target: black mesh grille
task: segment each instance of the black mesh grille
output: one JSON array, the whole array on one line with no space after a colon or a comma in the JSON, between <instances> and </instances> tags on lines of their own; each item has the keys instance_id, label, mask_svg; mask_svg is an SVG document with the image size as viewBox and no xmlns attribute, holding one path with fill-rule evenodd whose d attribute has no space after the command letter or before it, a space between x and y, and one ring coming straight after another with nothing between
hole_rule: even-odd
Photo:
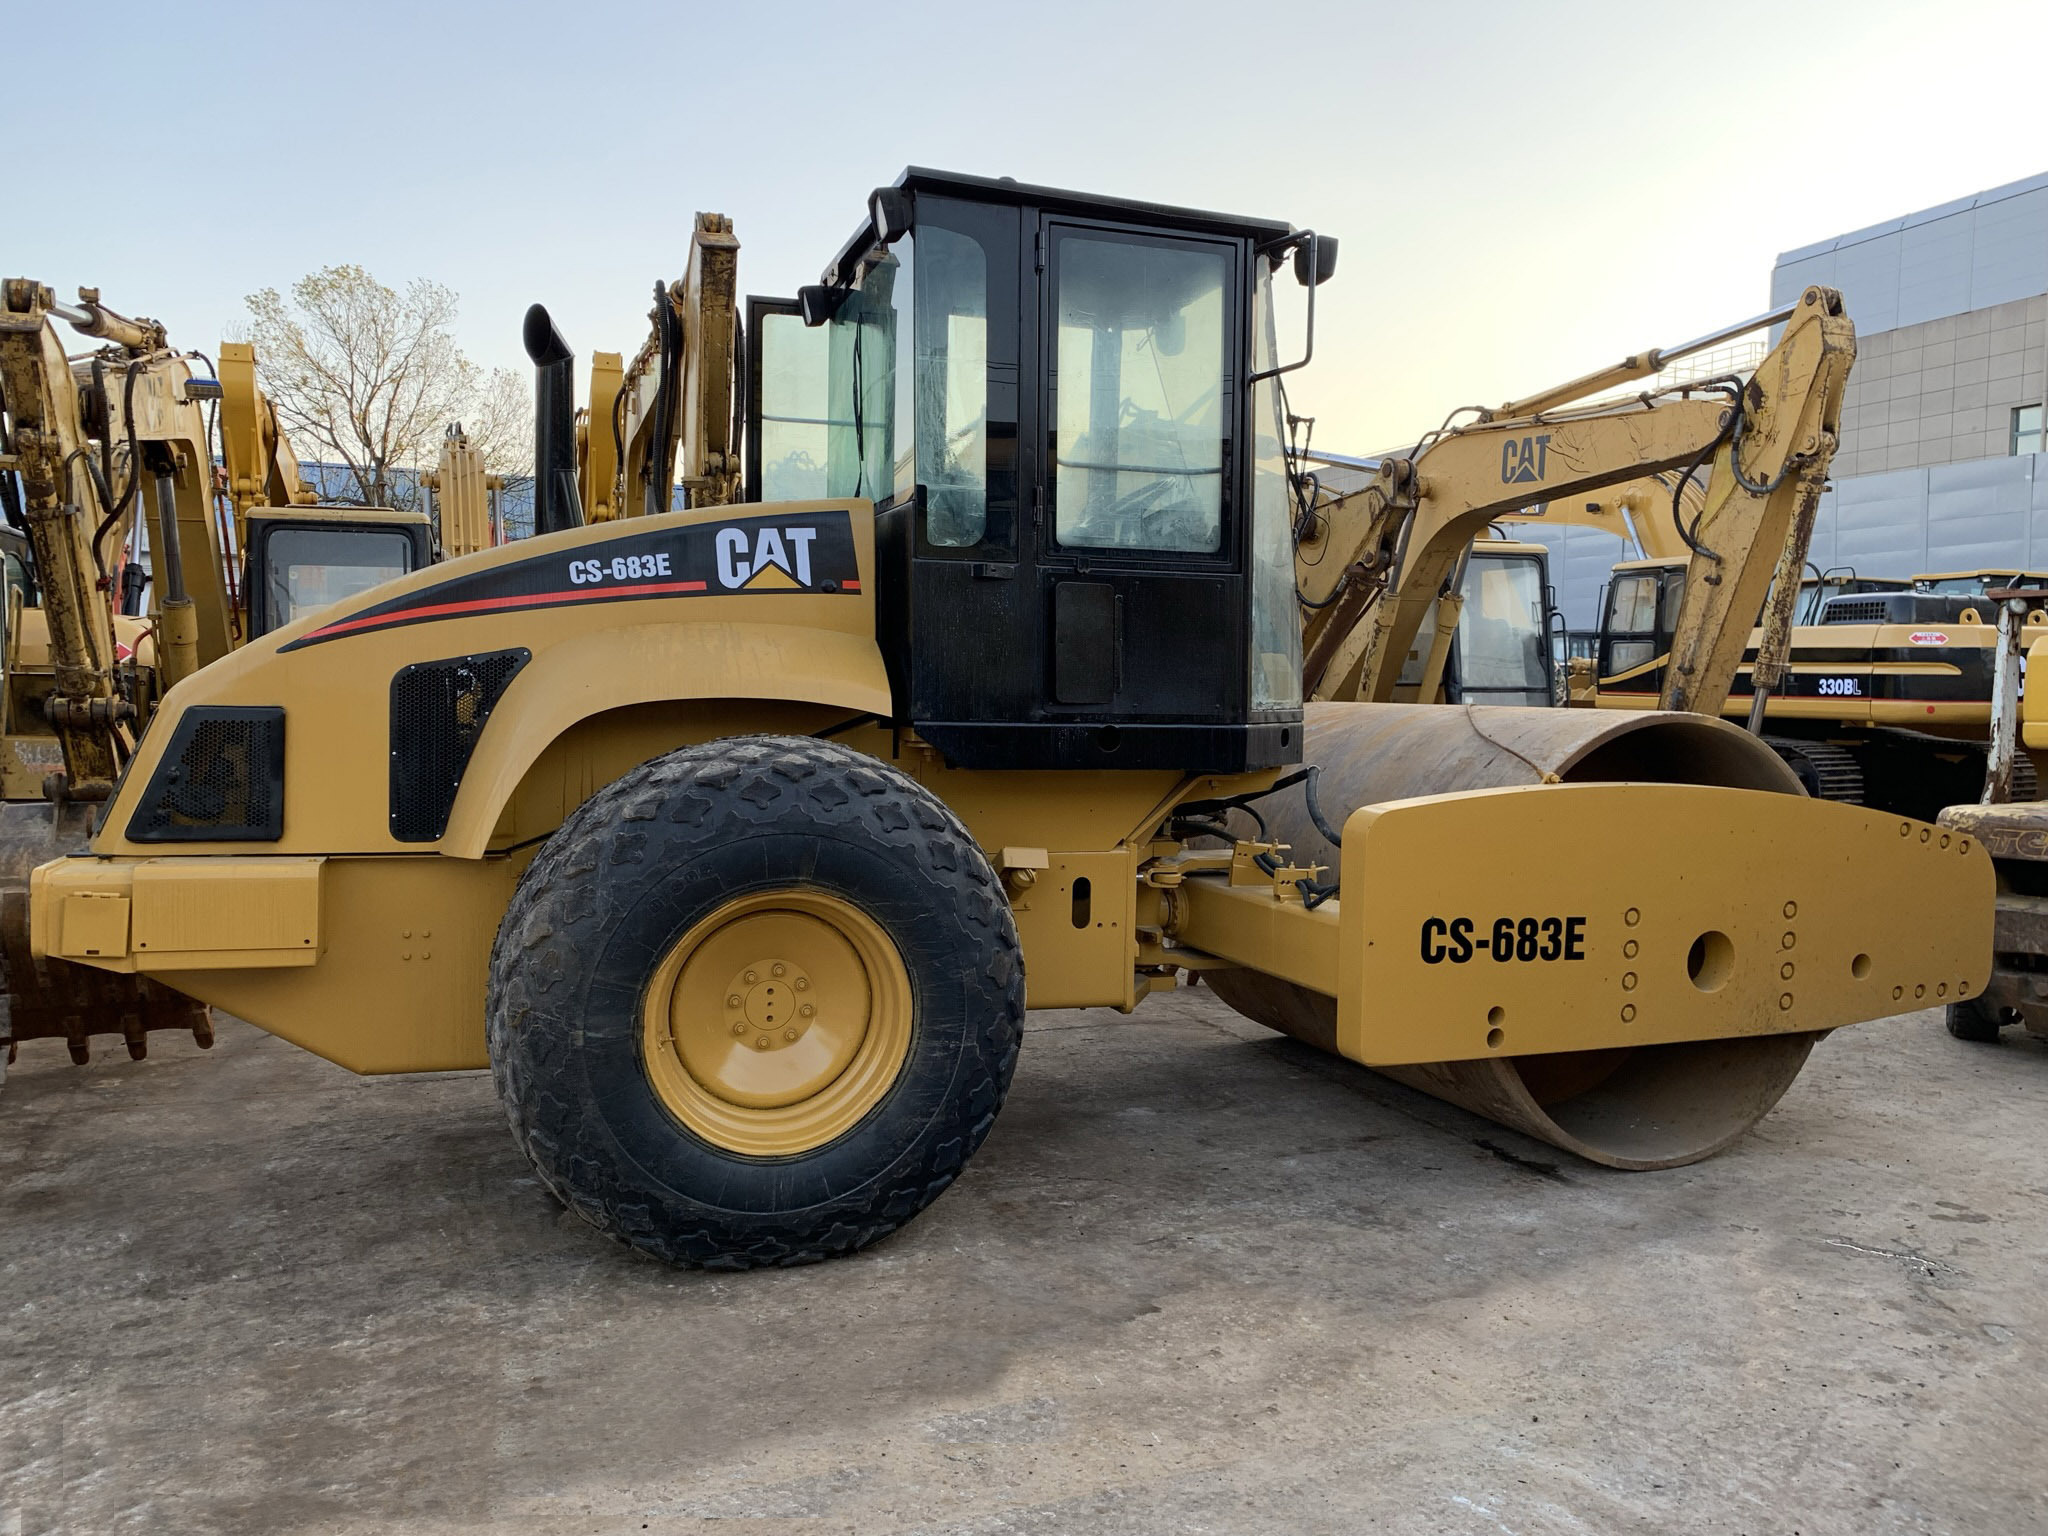
<instances>
[{"instance_id":1,"label":"black mesh grille","mask_svg":"<svg viewBox=\"0 0 2048 1536\"><path fill-rule=\"evenodd\" d=\"M1887 604L1884 598L1855 599L1851 598L1830 599L1823 609L1822 624L1866 624L1887 622Z\"/></svg>"},{"instance_id":2,"label":"black mesh grille","mask_svg":"<svg viewBox=\"0 0 2048 1536\"><path fill-rule=\"evenodd\" d=\"M410 665L396 673L391 684L389 813L392 837L403 842L431 842L443 835L460 783L488 719L509 683L530 659L530 651L520 648Z\"/></svg>"},{"instance_id":3,"label":"black mesh grille","mask_svg":"<svg viewBox=\"0 0 2048 1536\"><path fill-rule=\"evenodd\" d=\"M277 841L282 835L285 711L277 707L198 706L184 711L129 823L127 837L135 842L218 841Z\"/></svg>"}]
</instances>

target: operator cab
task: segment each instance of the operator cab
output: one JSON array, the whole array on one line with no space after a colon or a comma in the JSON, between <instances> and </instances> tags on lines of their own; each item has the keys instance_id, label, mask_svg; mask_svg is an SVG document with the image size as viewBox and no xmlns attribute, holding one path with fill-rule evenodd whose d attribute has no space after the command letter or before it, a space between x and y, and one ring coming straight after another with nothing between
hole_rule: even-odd
<instances>
[{"instance_id":1,"label":"operator cab","mask_svg":"<svg viewBox=\"0 0 2048 1536\"><path fill-rule=\"evenodd\" d=\"M250 638L258 637L342 600L430 564L434 557L432 520L424 513L380 508L311 507L257 508L248 513L245 579Z\"/></svg>"},{"instance_id":2,"label":"operator cab","mask_svg":"<svg viewBox=\"0 0 2048 1536\"><path fill-rule=\"evenodd\" d=\"M1288 225L915 169L872 197L869 215L814 286L793 299L749 299L745 499L766 502L866 496L877 506L878 624L899 718L958 766L1149 768L1242 772L1301 760L1301 667L1271 277L1288 255L1310 292L1335 269L1335 243Z\"/></svg>"},{"instance_id":3,"label":"operator cab","mask_svg":"<svg viewBox=\"0 0 2048 1536\"><path fill-rule=\"evenodd\" d=\"M1598 668L1602 688L1619 683L1625 691L1658 692L1663 660L1671 650L1684 591L1687 563L1683 560L1653 558L1614 564L1602 607Z\"/></svg>"},{"instance_id":4,"label":"operator cab","mask_svg":"<svg viewBox=\"0 0 2048 1536\"><path fill-rule=\"evenodd\" d=\"M1458 704L1550 707L1556 703L1556 662L1550 636L1559 619L1547 577L1547 549L1543 545L1486 537L1473 543L1458 583L1462 601L1437 688L1430 700ZM1433 602L1422 618L1394 694L1396 701L1417 702L1426 677L1436 629L1437 606Z\"/></svg>"},{"instance_id":5,"label":"operator cab","mask_svg":"<svg viewBox=\"0 0 2048 1536\"><path fill-rule=\"evenodd\" d=\"M1616 563L1602 603L1598 655L1600 685L1621 692L1656 693L1661 687L1665 662L1673 645L1689 569L1688 562L1673 556ZM1889 605L1915 602L1903 579L1859 576L1853 569L1842 567L1803 577L1793 617L1795 628L1833 623L1881 621ZM1737 683L1738 692L1748 687L1746 678Z\"/></svg>"}]
</instances>

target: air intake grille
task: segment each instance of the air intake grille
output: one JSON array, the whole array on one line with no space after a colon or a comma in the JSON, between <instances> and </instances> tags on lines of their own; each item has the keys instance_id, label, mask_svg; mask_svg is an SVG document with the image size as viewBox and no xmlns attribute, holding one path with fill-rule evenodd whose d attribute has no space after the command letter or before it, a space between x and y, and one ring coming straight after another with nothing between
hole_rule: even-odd
<instances>
[{"instance_id":1,"label":"air intake grille","mask_svg":"<svg viewBox=\"0 0 2048 1536\"><path fill-rule=\"evenodd\" d=\"M1887 619L1887 604L1884 598L1836 598L1829 601L1824 608L1821 623L1826 624L1867 624L1884 623Z\"/></svg>"},{"instance_id":2,"label":"air intake grille","mask_svg":"<svg viewBox=\"0 0 2048 1536\"><path fill-rule=\"evenodd\" d=\"M128 839L137 842L225 841L277 841L283 833L285 711L278 707L196 706L183 713L128 826Z\"/></svg>"},{"instance_id":3,"label":"air intake grille","mask_svg":"<svg viewBox=\"0 0 2048 1536\"><path fill-rule=\"evenodd\" d=\"M396 673L391 684L389 817L392 836L402 842L432 842L443 836L460 783L489 717L510 682L532 657L527 648L516 649L409 665Z\"/></svg>"}]
</instances>

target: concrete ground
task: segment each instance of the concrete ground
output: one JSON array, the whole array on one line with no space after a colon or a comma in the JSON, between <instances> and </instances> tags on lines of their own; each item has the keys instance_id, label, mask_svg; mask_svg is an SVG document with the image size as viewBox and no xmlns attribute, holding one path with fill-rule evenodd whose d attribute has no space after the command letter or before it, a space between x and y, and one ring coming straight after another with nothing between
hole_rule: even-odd
<instances>
[{"instance_id":1,"label":"concrete ground","mask_svg":"<svg viewBox=\"0 0 2048 1536\"><path fill-rule=\"evenodd\" d=\"M740 1518L760 1533L1840 1533L2048 1531L2048 1045L2013 1033L1997 1048L1953 1042L1931 1012L1847 1031L1827 1043L1761 1130L1709 1164L1660 1175L1601 1171L1237 1020L1203 991L1153 1000L1140 1015L1036 1014L1007 1110L963 1180L907 1230L858 1258L793 1272L717 1276L668 1270L604 1241L559 1210L526 1174L483 1074L363 1081L237 1024L208 1056L183 1043L74 1071L48 1042L25 1052L0 1101L0 1533L691 1532Z\"/></svg>"}]
</instances>

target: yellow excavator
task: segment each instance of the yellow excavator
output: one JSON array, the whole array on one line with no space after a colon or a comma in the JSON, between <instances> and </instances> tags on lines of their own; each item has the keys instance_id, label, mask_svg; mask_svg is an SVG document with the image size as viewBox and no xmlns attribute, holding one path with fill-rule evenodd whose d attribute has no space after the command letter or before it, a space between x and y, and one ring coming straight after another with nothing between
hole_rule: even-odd
<instances>
[{"instance_id":1,"label":"yellow excavator","mask_svg":"<svg viewBox=\"0 0 2048 1536\"><path fill-rule=\"evenodd\" d=\"M402 577L275 630L199 673L163 705L86 851L35 871L31 942L47 962L163 981L362 1073L490 1067L516 1137L546 1186L601 1231L669 1261L737 1268L846 1254L908 1221L944 1190L992 1128L1015 1065L1025 1007L1134 1007L1196 970L1252 1015L1614 1167L1659 1168L1711 1154L1767 1112L1829 1029L1982 989L1992 881L1980 849L1914 821L1812 800L1755 737L1699 713L1461 710L1351 698L1305 705L1296 496L1281 423L1282 356L1270 284L1290 266L1313 302L1336 268L1336 241L1283 223L917 169L875 191L849 239L793 298L748 300L743 336L687 297L653 357L653 396L677 400L682 510L584 521L604 474L578 479L569 349L541 310L527 325L539 387L536 538ZM1688 602L1752 615L1830 449L1850 333L1832 294L1813 289L1787 319L1788 384L1642 414L1653 463L1709 451L1718 469L1697 532L1723 566ZM1353 564L1410 572L1397 601L1367 592L1346 621L1367 643L1310 635L1322 679L1375 693L1488 507L1455 509L1443 548L1389 509ZM1737 663L1706 625L1674 667L1684 706L1709 709ZM1501 418L1541 488L1568 464L1535 405ZM742 431L688 372L727 340ZM1883 885L1917 890L1911 910L1866 899ZM672 504L658 464L643 509Z\"/></svg>"},{"instance_id":2,"label":"yellow excavator","mask_svg":"<svg viewBox=\"0 0 2048 1536\"><path fill-rule=\"evenodd\" d=\"M424 514L318 505L257 382L252 349L225 343L217 372L206 358L172 348L160 323L121 316L87 288L69 305L39 282L10 279L0 309L0 507L7 576L0 730L5 805L0 807L0 942L9 999L0 1072L26 1039L61 1037L83 1063L92 1033L117 1033L138 1058L152 1029L189 1029L210 1040L203 1009L161 987L36 961L29 953L25 879L33 864L84 842L166 692L244 643L319 607L431 562L434 532ZM60 325L102 344L79 358L66 355Z\"/></svg>"},{"instance_id":3,"label":"yellow excavator","mask_svg":"<svg viewBox=\"0 0 2048 1536\"><path fill-rule=\"evenodd\" d=\"M1935 817L1948 804L1975 800L1985 780L1992 708L1997 606L1986 593L2038 582L2016 571L1950 572L1886 579L1806 567L1785 656L1759 712L1751 678L1762 631L1754 630L1723 713L1752 719L1813 794L1921 817ZM1698 507L1697 483L1666 476L1638 487L1622 503L1571 498L1502 514L1504 528L1541 523L1588 525L1627 538L1638 557L1615 563L1603 593L1595 652L1582 664L1571 702L1620 709L1656 707L1684 592L1696 572L1682 532ZM2018 797L2030 799L2038 782L2035 762L2023 752L2016 763ZM2027 643L2047 632L2048 617L2037 611L2028 618Z\"/></svg>"},{"instance_id":4,"label":"yellow excavator","mask_svg":"<svg viewBox=\"0 0 2048 1536\"><path fill-rule=\"evenodd\" d=\"M1743 660L1720 708L1725 716L1749 720L1814 795L1930 818L1948 804L1974 800L1985 781L1996 635L1990 589L2029 583L2026 573L1985 571L1884 579L1807 565L1800 581L1784 655L1759 714L1752 681L1762 637L1760 624L1749 629ZM1496 594L1480 623L1462 617L1469 600L1426 610L1391 698L1486 702L1536 694L1550 675L1553 630L1563 627L1552 602L1534 602L1541 548L1504 538L1530 525L1578 525L1613 535L1634 555L1612 565L1592 654L1570 659L1559 702L1608 709L1656 709L1695 559L1683 538L1705 502L1701 477L1663 470L1623 484L1496 510L1485 536L1475 539L1452 581ZM1315 453L1302 455L1319 504L1336 505L1368 486L1383 461ZM1478 496L1492 493L1495 469L1470 458L1460 466L1438 460L1429 478L1439 499L1459 474L1478 477ZM1596 444L1579 468L1630 467L1640 458L1625 431ZM2036 764L2024 750L2014 762L2014 799L2037 793ZM1495 687L1472 690L1461 675L1466 651ZM2039 611L2029 616L2022 646L2043 634Z\"/></svg>"}]
</instances>

